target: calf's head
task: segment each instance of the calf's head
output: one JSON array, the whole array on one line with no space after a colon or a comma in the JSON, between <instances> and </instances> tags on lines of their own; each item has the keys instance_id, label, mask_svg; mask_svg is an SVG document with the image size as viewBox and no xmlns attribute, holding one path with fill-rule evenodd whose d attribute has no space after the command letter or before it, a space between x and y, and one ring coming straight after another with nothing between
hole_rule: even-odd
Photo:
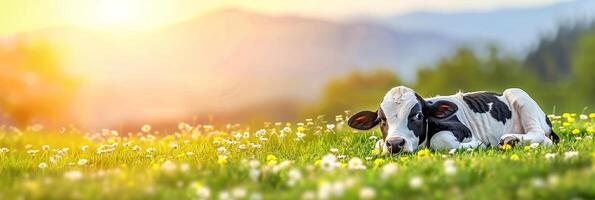
<instances>
[{"instance_id":1,"label":"calf's head","mask_svg":"<svg viewBox=\"0 0 595 200\"><path fill-rule=\"evenodd\" d=\"M403 86L393 88L387 92L379 107L376 112L370 111L362 111L355 114L349 118L348 125L353 128L361 130L368 130L380 124L380 128L383 136L383 151L393 153L402 152L413 152L425 144L429 140L428 135L428 123L433 120L437 120L450 117L457 111L457 105L448 101L442 101L430 102L425 100L411 89Z\"/></svg>"}]
</instances>

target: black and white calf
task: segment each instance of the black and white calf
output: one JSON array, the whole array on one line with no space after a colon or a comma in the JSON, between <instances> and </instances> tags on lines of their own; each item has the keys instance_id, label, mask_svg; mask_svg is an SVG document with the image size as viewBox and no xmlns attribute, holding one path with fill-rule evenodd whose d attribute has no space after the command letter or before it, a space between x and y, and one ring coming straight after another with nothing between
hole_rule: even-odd
<instances>
[{"instance_id":1,"label":"black and white calf","mask_svg":"<svg viewBox=\"0 0 595 200\"><path fill-rule=\"evenodd\" d=\"M439 96L432 98L424 99L411 89L403 86L399 86L391 89L385 96L376 112L368 111L362 111L351 116L348 122L350 127L361 130L368 130L379 124L383 135L382 145L385 152L412 152L425 146L435 150L446 149L473 148L495 146L538 143L545 145L550 145L559 141L558 137L552 130L550 121L534 100L523 90L514 88L505 90L502 94L486 92L459 93L448 96Z\"/></svg>"}]
</instances>

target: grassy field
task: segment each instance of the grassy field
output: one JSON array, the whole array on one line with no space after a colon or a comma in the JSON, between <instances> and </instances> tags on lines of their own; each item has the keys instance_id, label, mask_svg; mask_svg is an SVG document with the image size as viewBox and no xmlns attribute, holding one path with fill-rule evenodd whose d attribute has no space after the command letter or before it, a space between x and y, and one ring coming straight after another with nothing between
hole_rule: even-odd
<instances>
[{"instance_id":1,"label":"grassy field","mask_svg":"<svg viewBox=\"0 0 595 200\"><path fill-rule=\"evenodd\" d=\"M180 123L177 131L168 134L152 130L148 124L140 128L138 132L125 133L109 130L93 133L69 128L58 131L48 131L39 126L33 126L23 130L5 126L0 129L0 199L398 199L595 199L595 143L592 138L595 133L595 114L583 115L566 113L561 116L550 115L555 129L562 138L561 144L550 147L534 145L503 150L497 149L482 149L435 152L422 150L414 154L384 155L372 148L380 135L378 131L358 132L346 127L343 115L327 121L322 117L298 123L266 123L260 128L231 125L220 127Z\"/></svg>"}]
</instances>

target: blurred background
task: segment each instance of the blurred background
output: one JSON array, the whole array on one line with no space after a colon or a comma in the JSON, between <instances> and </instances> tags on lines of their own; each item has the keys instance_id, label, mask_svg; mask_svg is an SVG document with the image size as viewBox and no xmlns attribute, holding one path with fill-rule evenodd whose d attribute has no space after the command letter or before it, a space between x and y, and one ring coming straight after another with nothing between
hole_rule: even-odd
<instances>
[{"instance_id":1,"label":"blurred background","mask_svg":"<svg viewBox=\"0 0 595 200\"><path fill-rule=\"evenodd\" d=\"M533 96L546 112L593 112L595 97L595 0L566 1L550 0L500 0L357 1L353 0L299 1L121 0L3 0L0 7L0 124L19 126L38 123L51 127L60 127L72 124L87 129L111 128L120 129L136 129L147 122L157 128L175 127L179 121L202 123L254 123L300 119L325 114L332 117L346 110L375 109L388 88L400 85L412 87L423 96L446 95L461 91L491 90L500 92L509 87L521 87Z\"/></svg>"}]
</instances>

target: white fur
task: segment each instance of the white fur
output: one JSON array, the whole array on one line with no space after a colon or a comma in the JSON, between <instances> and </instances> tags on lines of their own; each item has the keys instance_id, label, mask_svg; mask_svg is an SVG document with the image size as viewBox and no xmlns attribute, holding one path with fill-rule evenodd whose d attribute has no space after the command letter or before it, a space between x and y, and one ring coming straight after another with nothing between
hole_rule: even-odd
<instances>
[{"instance_id":1,"label":"white fur","mask_svg":"<svg viewBox=\"0 0 595 200\"><path fill-rule=\"evenodd\" d=\"M409 130L407 126L408 116L411 109L417 102L415 92L411 89L403 86L399 86L391 89L385 96L380 106L384 112L389 126L387 138L394 137L400 137L405 139L405 145L402 151L408 152L412 152L416 150L419 139L415 136L413 131ZM384 151L388 150L385 146Z\"/></svg>"}]
</instances>

